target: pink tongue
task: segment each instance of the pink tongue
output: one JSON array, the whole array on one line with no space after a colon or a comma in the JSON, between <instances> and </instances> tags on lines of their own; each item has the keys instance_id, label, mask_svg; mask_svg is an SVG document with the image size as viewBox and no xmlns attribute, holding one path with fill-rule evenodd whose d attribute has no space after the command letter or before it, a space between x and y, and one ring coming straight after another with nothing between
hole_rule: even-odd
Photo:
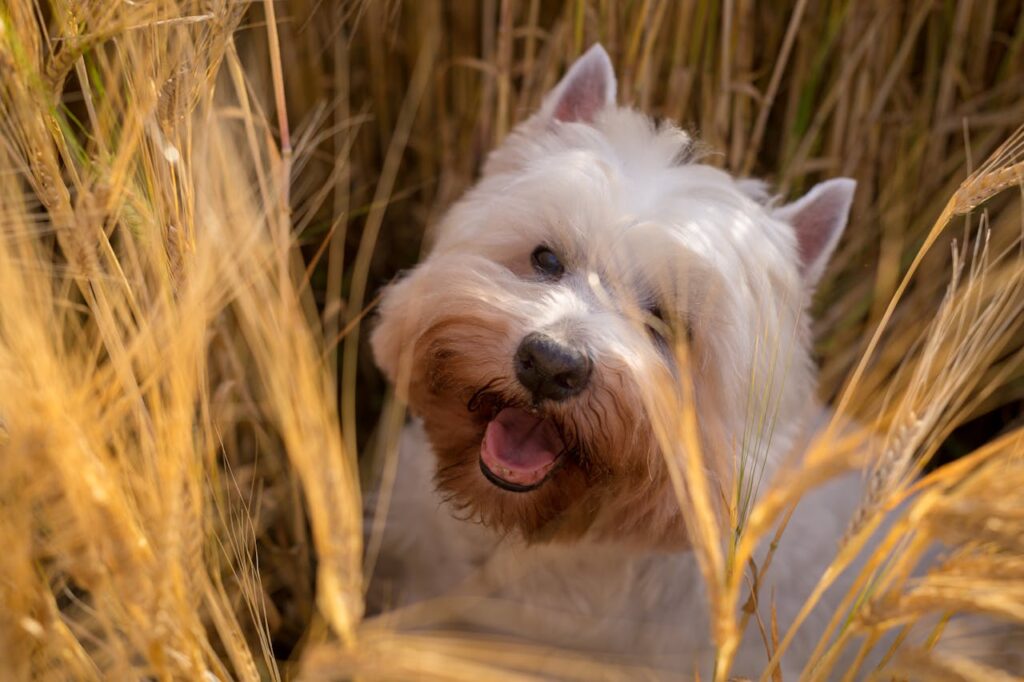
<instances>
[{"instance_id":1,"label":"pink tongue","mask_svg":"<svg viewBox=\"0 0 1024 682\"><path fill-rule=\"evenodd\" d=\"M538 417L518 408L504 408L487 426L481 450L481 457L490 472L509 482L526 485L535 483L543 479L554 465L565 446L554 425L550 420Z\"/></svg>"}]
</instances>

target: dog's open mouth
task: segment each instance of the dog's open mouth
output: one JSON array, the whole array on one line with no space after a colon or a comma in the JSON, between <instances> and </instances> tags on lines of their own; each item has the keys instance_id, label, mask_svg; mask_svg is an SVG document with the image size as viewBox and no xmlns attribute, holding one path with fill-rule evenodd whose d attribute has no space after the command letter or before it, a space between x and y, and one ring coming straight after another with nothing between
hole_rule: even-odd
<instances>
[{"instance_id":1,"label":"dog's open mouth","mask_svg":"<svg viewBox=\"0 0 1024 682\"><path fill-rule=\"evenodd\" d=\"M480 467L487 479L500 488L514 492L527 492L542 486L561 463L566 450L566 445L554 421L542 414L535 414L518 407L503 407L487 424L480 451Z\"/></svg>"}]
</instances>

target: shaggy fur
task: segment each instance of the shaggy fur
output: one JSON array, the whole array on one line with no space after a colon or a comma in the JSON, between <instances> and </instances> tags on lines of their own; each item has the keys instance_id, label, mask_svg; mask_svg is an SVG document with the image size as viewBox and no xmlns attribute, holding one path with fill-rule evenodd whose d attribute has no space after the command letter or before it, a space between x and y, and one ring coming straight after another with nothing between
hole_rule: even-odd
<instances>
[{"instance_id":1,"label":"shaggy fur","mask_svg":"<svg viewBox=\"0 0 1024 682\"><path fill-rule=\"evenodd\" d=\"M372 342L376 360L418 419L402 434L398 472L381 559L376 592L389 608L446 595L446 623L638 660L661 669L709 674L711 644L704 591L654 425L677 400L681 373L691 381L702 456L724 499L731 492L741 446L755 452L765 480L804 445L826 414L817 401L806 311L814 288L846 222L855 184L845 179L824 182L794 204L776 207L758 182L741 180L696 161L693 141L677 128L615 104L615 79L606 53L597 45L577 62L536 113L491 154L479 182L446 214L429 257L385 292ZM806 496L789 525L762 594L773 594L783 631L831 558L862 490L859 477L849 477ZM494 485L481 471L481 445L490 422L506 407L534 411L556 427L566 448L546 482L531 492L512 492ZM535 331L588 354L594 369L584 391L564 401L537 401L516 377L513 360L523 338ZM766 654L758 637L748 631L734 673L753 676L763 669ZM811 618L785 658L786 668L798 671L823 622ZM559 256L565 273L556 279L539 275L530 255L541 245ZM685 368L671 350L682 344L690 350Z\"/></svg>"}]
</instances>

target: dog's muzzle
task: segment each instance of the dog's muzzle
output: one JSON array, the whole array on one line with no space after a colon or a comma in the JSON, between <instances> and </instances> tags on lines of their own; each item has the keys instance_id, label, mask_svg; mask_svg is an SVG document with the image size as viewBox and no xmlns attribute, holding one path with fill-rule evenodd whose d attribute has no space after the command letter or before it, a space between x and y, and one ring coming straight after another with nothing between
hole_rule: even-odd
<instances>
[{"instance_id":1,"label":"dog's muzzle","mask_svg":"<svg viewBox=\"0 0 1024 682\"><path fill-rule=\"evenodd\" d=\"M559 342L545 334L534 332L526 336L519 345L514 360L516 375L519 381L532 395L536 404L543 400L562 401L579 394L588 384L592 372L593 364L586 354Z\"/></svg>"}]
</instances>

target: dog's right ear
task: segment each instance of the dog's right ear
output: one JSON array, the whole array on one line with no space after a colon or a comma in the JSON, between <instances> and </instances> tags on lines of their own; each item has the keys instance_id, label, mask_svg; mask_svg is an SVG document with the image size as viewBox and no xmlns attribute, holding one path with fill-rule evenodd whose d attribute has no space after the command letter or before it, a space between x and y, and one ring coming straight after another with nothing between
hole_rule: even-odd
<instances>
[{"instance_id":1,"label":"dog's right ear","mask_svg":"<svg viewBox=\"0 0 1024 682\"><path fill-rule=\"evenodd\" d=\"M559 83L545 98L541 110L543 116L555 121L592 123L599 112L615 103L617 86L614 71L608 54L600 44L594 44L585 54L579 57Z\"/></svg>"}]
</instances>

